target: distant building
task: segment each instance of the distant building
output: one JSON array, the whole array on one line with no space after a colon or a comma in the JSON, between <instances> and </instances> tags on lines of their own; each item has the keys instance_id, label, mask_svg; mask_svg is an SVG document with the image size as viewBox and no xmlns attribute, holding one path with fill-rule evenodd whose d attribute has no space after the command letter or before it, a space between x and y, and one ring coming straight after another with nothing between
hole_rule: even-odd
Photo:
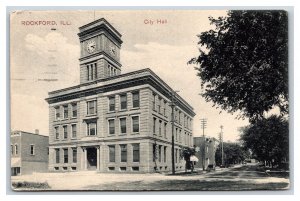
<instances>
[{"instance_id":1,"label":"distant building","mask_svg":"<svg viewBox=\"0 0 300 201\"><path fill-rule=\"evenodd\" d=\"M15 131L11 132L10 143L11 141L11 175L14 176L19 175L30 174L34 172L47 172L48 168L48 136L44 136L39 134L37 129L36 133L32 133L21 131Z\"/></svg>"},{"instance_id":2,"label":"distant building","mask_svg":"<svg viewBox=\"0 0 300 201\"><path fill-rule=\"evenodd\" d=\"M196 152L195 156L200 160L195 164L195 168L203 168L203 163L206 170L209 165L213 165L214 168L215 166L215 154L218 143L216 142L218 142L215 138L205 137L194 137L194 145ZM202 159L205 158L205 160Z\"/></svg>"},{"instance_id":3,"label":"distant building","mask_svg":"<svg viewBox=\"0 0 300 201\"><path fill-rule=\"evenodd\" d=\"M49 152L49 171L76 171L95 170L101 172L144 172L171 171L171 110L170 103L172 99L176 102L174 130L175 142L175 161L177 170L184 169L184 163L180 158L180 151L183 146L192 147L193 134L192 123L195 114L192 107L176 93L172 96L172 89L150 69L143 69L121 75L120 50L122 42L120 33L103 18L80 27L78 33L80 44L81 55L79 59L80 63L80 84L75 86L50 92L47 100L50 109L49 128Z\"/></svg>"}]
</instances>

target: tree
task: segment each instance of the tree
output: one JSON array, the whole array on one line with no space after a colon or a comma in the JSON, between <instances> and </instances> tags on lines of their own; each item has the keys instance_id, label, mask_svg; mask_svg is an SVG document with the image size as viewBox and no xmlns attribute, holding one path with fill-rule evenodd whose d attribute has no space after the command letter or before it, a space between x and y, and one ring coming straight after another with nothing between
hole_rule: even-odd
<instances>
[{"instance_id":1,"label":"tree","mask_svg":"<svg viewBox=\"0 0 300 201\"><path fill-rule=\"evenodd\" d=\"M188 64L197 64L196 71L201 80L201 84L204 89L202 95L206 101L212 101L214 105L230 112L241 111L237 118L243 118L248 117L251 121L263 117L264 113L269 111L276 106L280 108L281 114L288 114L288 17L286 11L228 11L228 16L216 18L209 17L210 23L216 27L214 29L204 32L197 36L201 40L197 43L201 45L199 56L190 60Z\"/></svg>"},{"instance_id":2,"label":"tree","mask_svg":"<svg viewBox=\"0 0 300 201\"><path fill-rule=\"evenodd\" d=\"M242 162L248 157L249 153L240 145L236 143L225 142L223 143L224 157L224 162L226 166L230 165L231 164L237 164ZM221 165L222 163L221 150L220 146L218 146L215 155L216 165Z\"/></svg>"},{"instance_id":3,"label":"tree","mask_svg":"<svg viewBox=\"0 0 300 201\"><path fill-rule=\"evenodd\" d=\"M186 161L186 165L185 170L190 169L191 169L191 164L190 157L193 155L195 155L195 149L193 148L186 147L182 149L181 153L181 157ZM193 169L192 170L193 172Z\"/></svg>"},{"instance_id":4,"label":"tree","mask_svg":"<svg viewBox=\"0 0 300 201\"><path fill-rule=\"evenodd\" d=\"M253 153L256 158L260 161L265 161L269 164L274 165L280 165L284 161L288 161L289 153L289 136L288 121L282 117L273 115L268 118L264 118L256 122L245 128L243 132L240 137L240 138L243 143L244 147L250 149Z\"/></svg>"}]
</instances>

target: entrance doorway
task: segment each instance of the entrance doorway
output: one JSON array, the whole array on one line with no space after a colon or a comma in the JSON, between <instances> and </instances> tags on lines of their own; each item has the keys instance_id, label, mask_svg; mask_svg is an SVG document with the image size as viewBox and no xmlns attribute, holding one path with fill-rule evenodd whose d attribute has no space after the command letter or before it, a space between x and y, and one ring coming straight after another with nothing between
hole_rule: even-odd
<instances>
[{"instance_id":1,"label":"entrance doorway","mask_svg":"<svg viewBox=\"0 0 300 201\"><path fill-rule=\"evenodd\" d=\"M97 168L97 149L95 148L88 148L86 149L87 153L87 169L90 170L96 170Z\"/></svg>"}]
</instances>

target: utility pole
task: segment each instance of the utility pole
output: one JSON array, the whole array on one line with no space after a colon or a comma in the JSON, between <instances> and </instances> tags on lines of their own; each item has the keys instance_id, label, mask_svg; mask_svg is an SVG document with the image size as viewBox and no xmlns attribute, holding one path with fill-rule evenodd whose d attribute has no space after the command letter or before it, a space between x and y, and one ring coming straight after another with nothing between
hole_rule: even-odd
<instances>
[{"instance_id":1,"label":"utility pole","mask_svg":"<svg viewBox=\"0 0 300 201\"><path fill-rule=\"evenodd\" d=\"M224 129L223 125L220 126L221 130L221 134L220 132L221 138L221 151L222 163L223 168L224 166L224 157L223 142L223 127Z\"/></svg>"},{"instance_id":2,"label":"utility pole","mask_svg":"<svg viewBox=\"0 0 300 201\"><path fill-rule=\"evenodd\" d=\"M175 164L174 151L175 153L174 146L174 126L175 128L174 124L175 120L174 115L174 109L176 106L175 101L174 97L175 99L175 93L180 91L172 91L171 94L171 101L170 105L172 110L171 115L172 132L172 146L171 150L172 158L172 175L175 175Z\"/></svg>"},{"instance_id":3,"label":"utility pole","mask_svg":"<svg viewBox=\"0 0 300 201\"><path fill-rule=\"evenodd\" d=\"M203 138L203 147L202 151L203 149L202 158L202 162L203 172L205 169L205 159L206 161L205 156L206 158L205 154L206 148L205 150L206 146L206 143L204 131L206 127L207 123L207 119L204 118L199 120L201 120L201 127L203 130L203 136L202 134Z\"/></svg>"}]
</instances>

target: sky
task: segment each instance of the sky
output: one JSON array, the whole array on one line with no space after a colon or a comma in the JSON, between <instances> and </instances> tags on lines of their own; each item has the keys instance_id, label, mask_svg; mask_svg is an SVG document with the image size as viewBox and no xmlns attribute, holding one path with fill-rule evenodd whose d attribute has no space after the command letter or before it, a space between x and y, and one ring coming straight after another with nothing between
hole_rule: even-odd
<instances>
[{"instance_id":1,"label":"sky","mask_svg":"<svg viewBox=\"0 0 300 201\"><path fill-rule=\"evenodd\" d=\"M199 95L202 91L200 84L201 80L196 75L195 66L186 64L190 59L199 55L197 35L204 31L214 28L209 22L208 17L226 16L226 10L171 10L165 11L161 10L153 11L148 10L132 11L91 11L19 11L11 14L10 51L11 105L11 130L21 130L32 132L37 129L44 135L48 135L49 125L49 108L45 99L50 91L72 86L79 84L79 50L78 27L103 17L121 33L123 42L121 49L121 55L122 73L125 73L145 68L150 68L171 87L193 107L196 114L193 122L194 136L202 136L200 118L207 118L207 127L204 135L217 138L220 131L220 126L223 125L224 141L238 141L239 133L238 128L248 125L248 120L236 120L237 114L231 114L212 107L213 103L207 102ZM44 21L49 21L50 25L37 24ZM32 21L39 22L31 26Z\"/></svg>"}]
</instances>

